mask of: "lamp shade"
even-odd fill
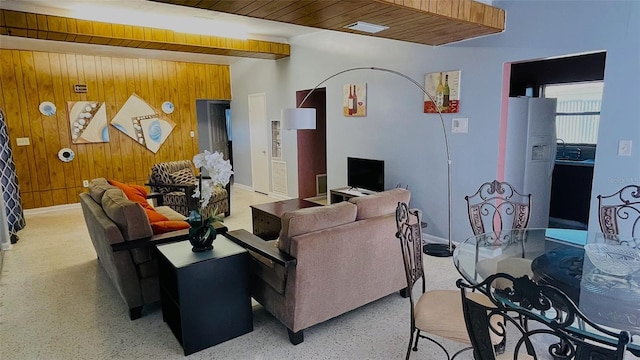
[[[287,109],[282,109],[281,115],[283,123],[285,129],[291,130],[308,129],[316,129],[316,108],[289,108]]]

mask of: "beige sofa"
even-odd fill
[[[290,341],[295,345],[303,341],[303,330],[400,290],[405,289],[407,285],[400,245],[396,237],[395,212],[398,202],[409,203],[410,193],[404,189],[395,189],[352,199],[348,201],[321,207],[308,208],[286,213],[281,217],[282,229],[278,240],[265,242],[244,230],[230,231],[226,236],[252,251],[252,297],[287,327]]]
[[[128,307],[131,320],[141,317],[143,306],[159,300],[159,290],[155,252],[155,245],[167,242],[185,240],[189,230],[181,230],[154,236],[148,217],[140,204],[127,199],[122,190],[109,184],[103,177],[91,181],[87,192],[79,195],[84,218],[99,261]],[[173,219],[183,219],[184,217],[168,208],[155,208],[160,212]]]

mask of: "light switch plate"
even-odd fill
[[[468,131],[468,118],[453,118],[452,121],[452,133],[467,133]]]
[[[16,138],[16,140],[17,146],[26,146],[30,145],[30,139],[27,137],[24,137],[20,138]]]
[[[630,140],[620,140],[619,143],[618,152],[618,156],[631,156],[632,141]]]
[[[190,137],[193,137],[191,138],[195,137],[195,132],[194,131],[190,131]]]

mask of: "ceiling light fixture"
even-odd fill
[[[361,21],[358,21],[358,22],[348,25],[343,28],[345,28],[358,31],[370,33],[376,33],[390,28],[387,26],[378,25]]]

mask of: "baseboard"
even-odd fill
[[[71,204],[67,204],[44,207],[30,209],[26,209],[23,211],[25,215],[30,215],[39,214],[57,211],[64,210],[79,208],[80,208],[80,203],[75,203]]]
[[[276,198],[282,200],[286,200],[293,199],[287,195],[276,193],[271,192],[267,194],[265,194],[265,195]],[[243,190],[254,192],[256,191],[253,187],[241,184],[235,183],[234,182],[233,186]]]
[[[271,193],[268,194],[268,196],[276,198],[282,200],[287,200],[292,199],[292,198],[286,195],[271,192]]]
[[[232,186],[243,190],[250,191],[254,191],[253,187],[237,183],[238,182],[234,182]]]

